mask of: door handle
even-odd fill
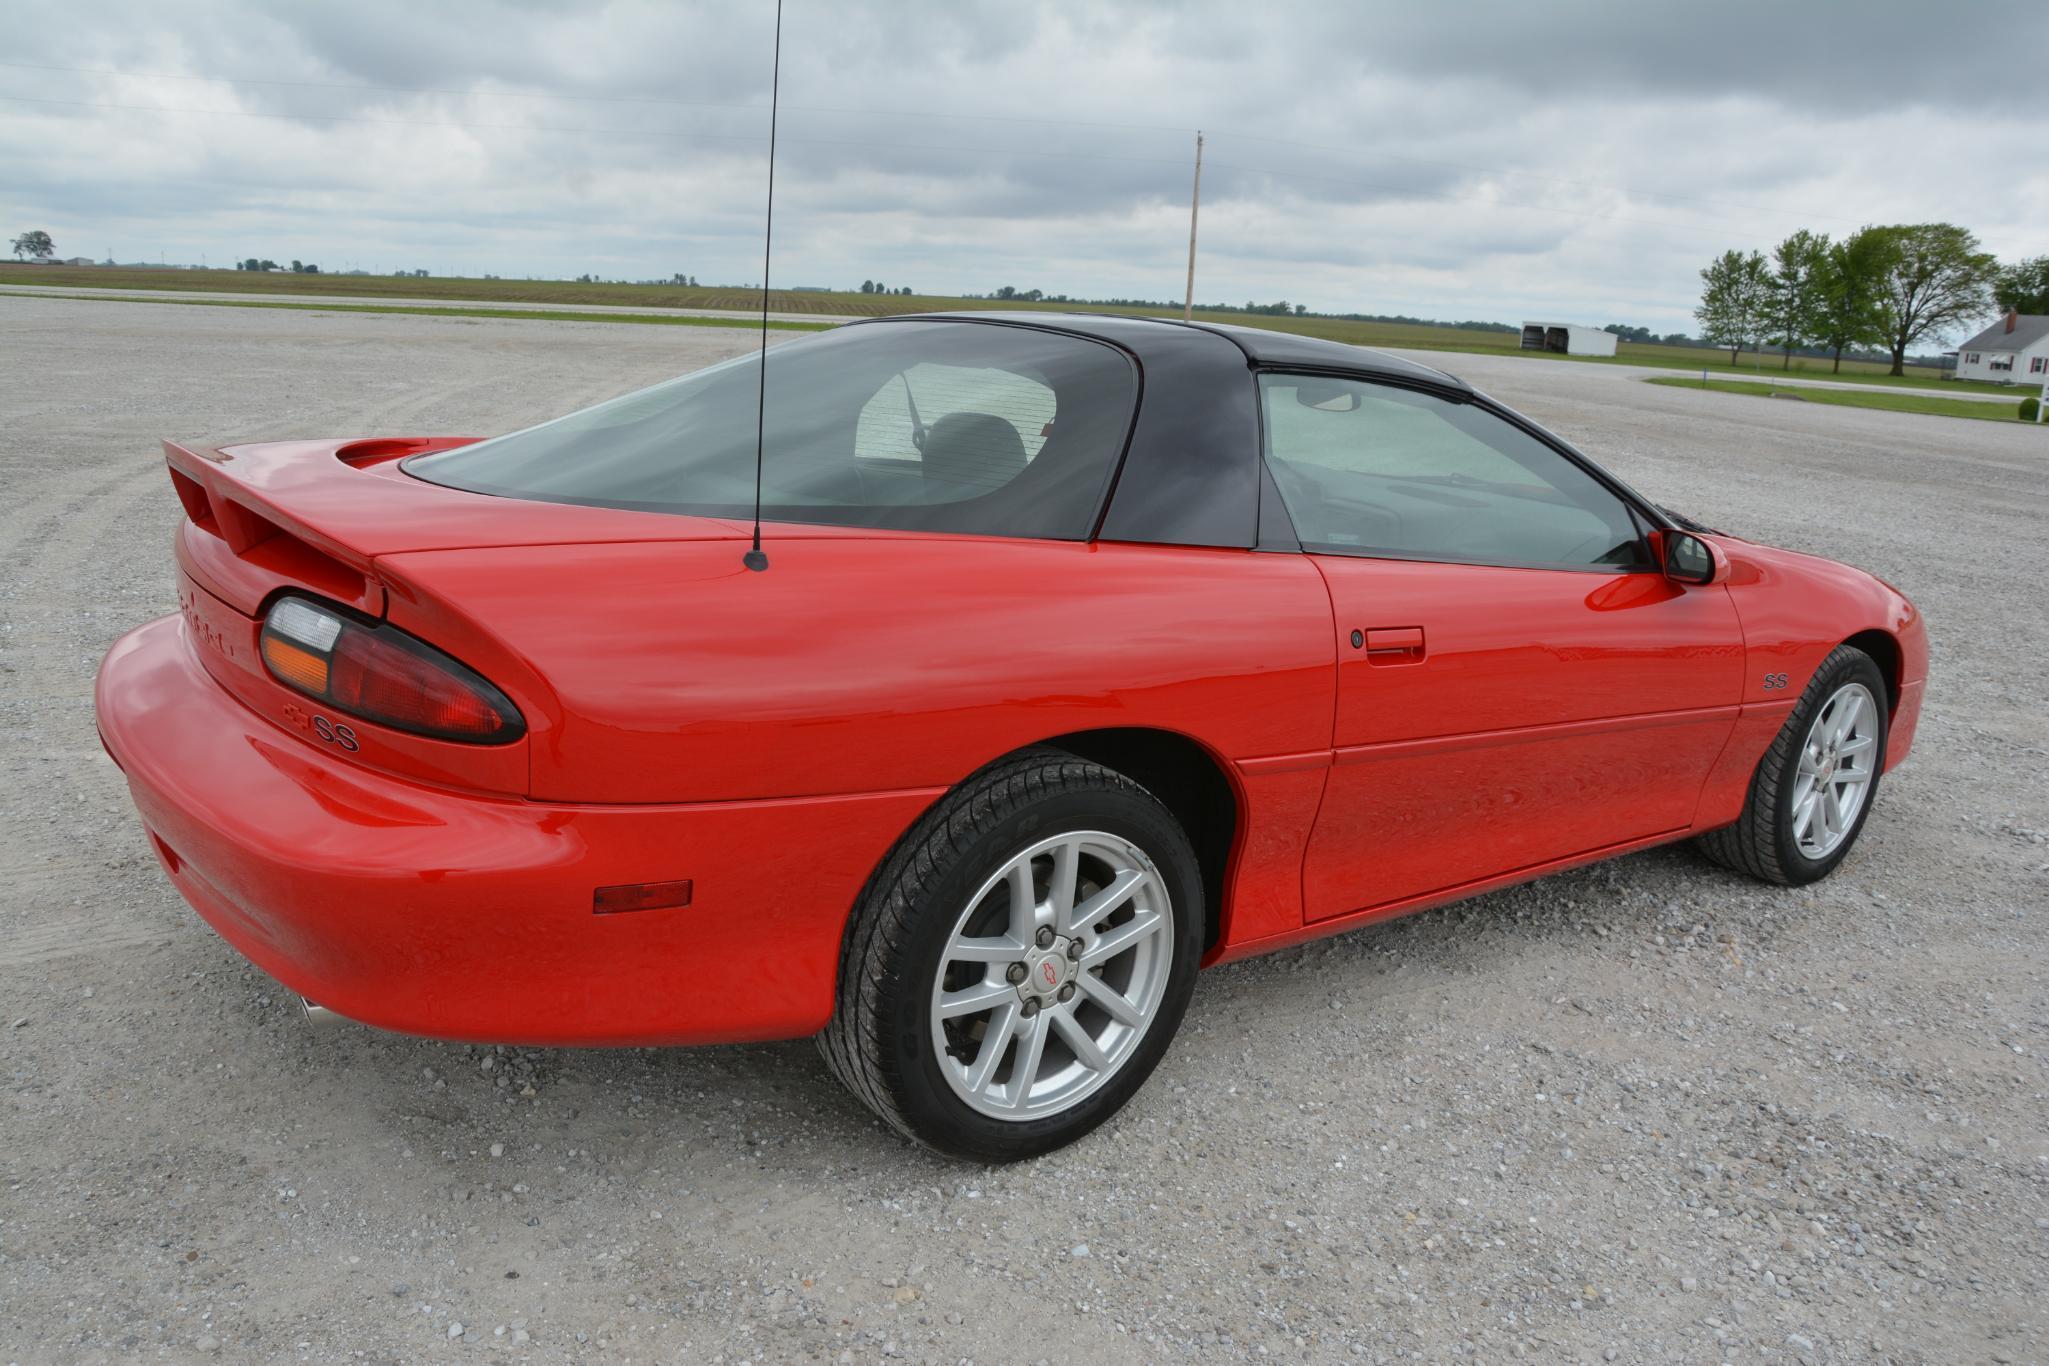
[[[1424,630],[1419,627],[1368,628],[1363,634],[1363,643],[1359,638],[1359,633],[1354,633],[1355,645],[1363,645],[1369,664],[1378,665],[1412,664],[1422,662],[1426,655]]]

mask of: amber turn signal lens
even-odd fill
[[[275,634],[265,634],[262,640],[262,651],[266,664],[279,679],[308,693],[319,694],[327,689],[329,672],[327,660]]]

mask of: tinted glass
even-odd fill
[[[1087,538],[1128,432],[1136,398],[1134,370],[1120,351],[1082,338],[1024,328],[969,323],[905,322],[853,326],[770,349],[767,363],[761,511],[767,520],[1062,539]],[[758,359],[751,355],[516,433],[406,462],[408,472],[433,482],[484,493],[540,500],[739,518],[753,515]]]
[[[1650,563],[1634,520],[1622,500],[1558,451],[1482,408],[1391,386],[1341,379],[1271,374],[1260,377],[1267,458],[1305,548],[1329,552],[1473,563],[1569,567],[1648,567]]]

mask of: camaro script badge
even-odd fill
[[[198,639],[225,658],[233,659],[235,651],[223,632],[204,620],[199,613],[196,601],[189,592],[181,592],[181,607],[188,626]]]

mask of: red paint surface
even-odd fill
[[[1827,651],[1858,632],[1880,632],[1899,661],[1889,763],[1911,743],[1926,672],[1926,637],[1910,603],[1861,571],[1722,537],[1723,581],[1685,588],[1653,575],[1560,572],[1126,544],[1072,544],[771,526],[772,571],[741,569],[742,527],[721,521],[493,499],[409,480],[394,464],[424,442],[298,443],[168,452],[190,520],[180,532],[181,614],[124,636],[102,666],[99,723],[172,880],[208,921],[267,972],[326,1006],[376,1025],[453,1038],[562,1043],[670,1043],[797,1036],[818,1030],[830,1012],[842,929],[859,889],[899,836],[955,782],[1008,751],[1078,731],[1151,728],[1190,741],[1224,772],[1239,812],[1210,962],[1242,956],[1726,823],[1792,700]],[[509,746],[453,745],[352,720],[358,753],[321,743],[309,700],[270,679],[255,651],[260,611],[284,589],[321,595],[414,634],[484,674],[521,708],[528,735]],[[688,880],[688,904],[594,917],[596,889]],[[1790,690],[1764,691],[1768,672],[1788,673]]]

